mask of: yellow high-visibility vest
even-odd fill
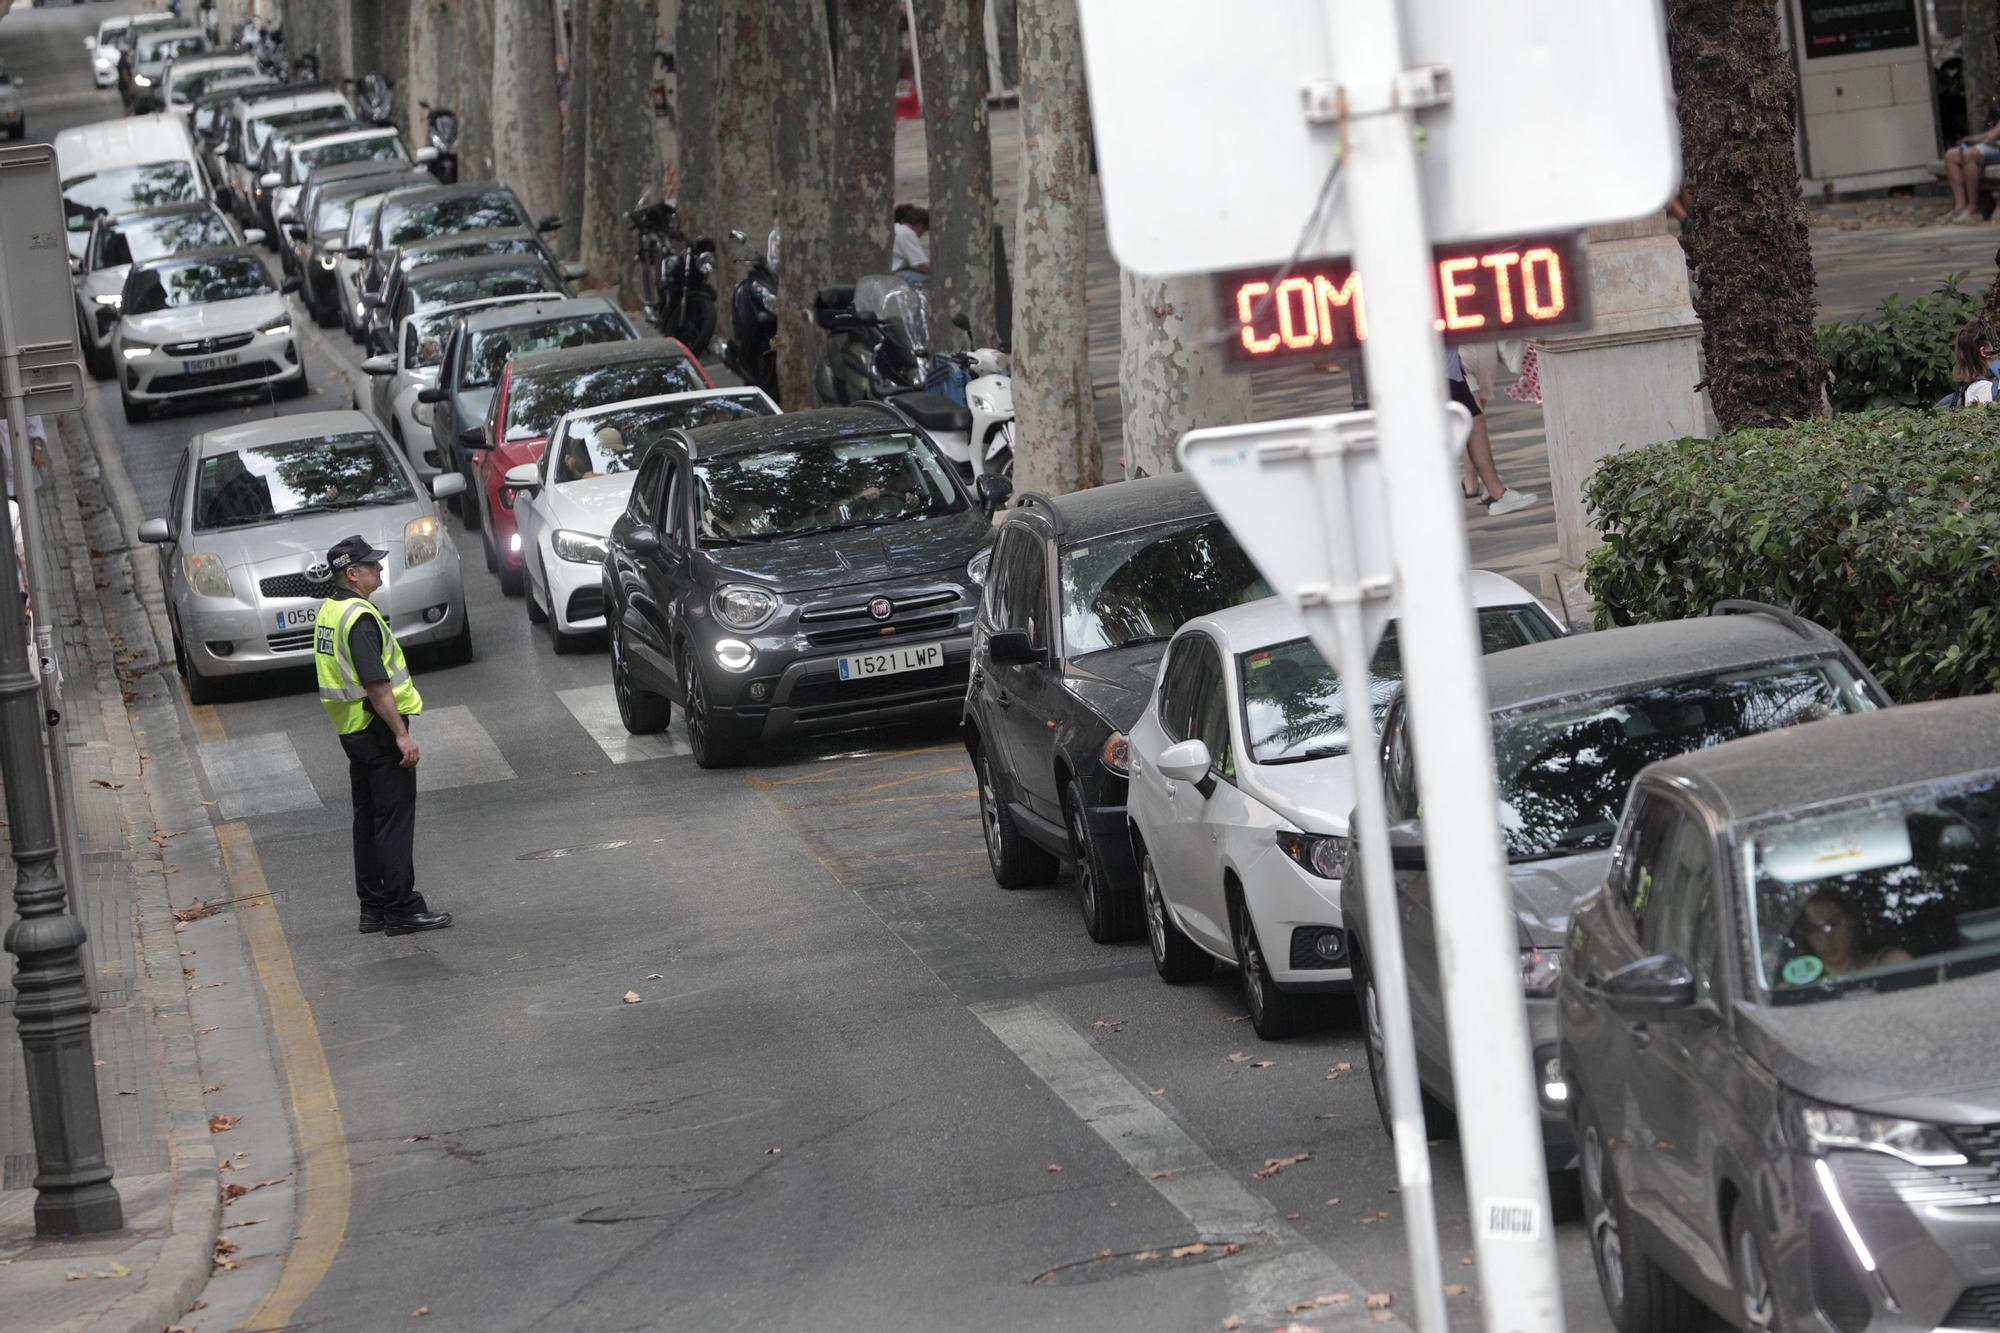
[[[350,628],[363,616],[373,617],[380,629],[383,665],[387,672],[398,712],[406,717],[420,713],[424,704],[407,668],[402,650],[381,613],[366,597],[327,598],[316,615],[314,645],[320,700],[341,736],[365,730],[372,714],[363,684],[353,665],[349,639]]]

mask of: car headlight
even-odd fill
[[[290,334],[292,330],[291,320],[289,314],[284,314],[276,317],[258,327],[260,332],[273,336],[285,336]]]
[[[93,299],[97,305],[117,308],[122,305],[122,293],[96,294]]]
[[[337,257],[332,254],[320,254],[317,261],[321,269],[331,271],[337,267]]]
[[[1940,1127],[1926,1123],[1868,1114],[1799,1100],[1795,1109],[1795,1120],[1803,1145],[1812,1150],[1849,1149],[1882,1153],[1921,1167],[1963,1166],[1968,1160]]]
[[[157,350],[156,346],[140,343],[134,343],[129,342],[121,344],[120,349],[122,355],[125,359],[130,360],[149,355]]]
[[[608,545],[603,537],[576,531],[557,529],[551,535],[552,547],[559,558],[568,562],[602,565],[608,556]]]
[[[132,81],[135,87],[151,87],[152,81],[149,77],[139,74],[135,74]]]
[[[1107,739],[1100,750],[1099,760],[1105,767],[1122,776],[1129,775],[1130,755],[1129,738],[1123,733],[1114,731]]]
[[[186,573],[191,587],[198,594],[208,597],[230,599],[235,595],[227,569],[220,555],[206,552],[192,552],[186,558]]]
[[[718,664],[728,671],[739,673],[749,670],[755,661],[755,652],[749,645],[737,639],[721,639],[715,644],[713,651]]]
[[[406,526],[404,536],[405,568],[414,568],[436,559],[440,551],[440,524],[435,516],[425,516],[410,521]]]
[[[993,546],[988,544],[973,555],[968,561],[965,567],[967,575],[975,585],[983,587],[992,560]]]
[[[987,395],[983,394],[970,394],[968,400],[970,408],[976,412],[990,414],[994,411],[992,399]]]
[[[1529,996],[1546,997],[1555,994],[1562,975],[1561,950],[1545,948],[1523,948],[1520,953],[1520,967],[1524,993]]]
[[[1341,836],[1285,831],[1276,833],[1277,846],[1286,856],[1302,868],[1317,877],[1335,880],[1344,879],[1347,856],[1347,839]]]
[[[718,620],[734,629],[747,632],[762,628],[776,616],[780,603],[776,595],[761,587],[737,584],[725,586],[717,591],[712,599],[713,609]]]

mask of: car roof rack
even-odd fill
[[[1036,492],[1024,492],[1015,497],[1015,508],[1035,507],[1042,511],[1058,538],[1065,534],[1066,528],[1061,512],[1055,504],[1053,498],[1045,494]]]
[[[1790,609],[1761,601],[1746,599],[1727,599],[1713,604],[1709,615],[1714,616],[1741,614],[1770,616],[1799,637],[1808,640],[1815,638],[1815,627]]]

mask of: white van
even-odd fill
[[[225,183],[230,191],[230,201],[239,218],[251,219],[246,225],[258,225],[254,209],[258,173],[255,165],[272,128],[322,118],[338,111],[353,116],[353,107],[344,94],[330,89],[233,104],[218,150],[227,176]]]
[[[160,113],[95,123],[61,131],[53,139],[63,190],[68,247],[73,260],[81,258],[93,218],[99,210],[117,213],[175,203],[200,201],[212,197],[212,188],[196,152],[186,121],[176,114]]]

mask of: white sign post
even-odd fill
[[[1367,335],[1363,350],[1375,417],[1414,743],[1455,1083],[1469,1107],[1459,1122],[1486,1328],[1494,1333],[1560,1333],[1563,1321],[1513,913],[1504,875],[1489,720],[1469,591],[1469,558],[1446,417],[1431,242],[1575,228],[1643,215],[1663,205],[1678,176],[1677,141],[1658,0],[1526,0],[1486,7],[1455,0],[1265,0],[1220,18],[1204,0],[1079,0],[1108,232],[1121,264],[1150,274],[1213,271],[1347,252],[1367,283]],[[1356,657],[1354,614],[1338,614],[1343,600],[1377,601],[1367,585],[1352,584],[1334,601],[1338,656]],[[1411,1242],[1422,1325],[1438,1329],[1427,1273],[1414,1227]],[[1263,513],[1287,508],[1287,496],[1267,478]],[[1426,1167],[1398,1149],[1406,1184]],[[1357,700],[1361,675],[1343,659],[1338,666]],[[1378,994],[1405,984],[1376,970]],[[1323,582],[1342,590],[1330,550]],[[1380,788],[1357,771],[1357,792]]]

